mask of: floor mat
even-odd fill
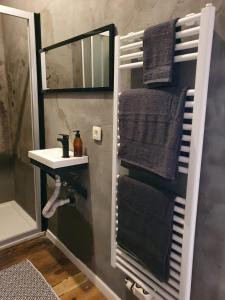
[[[0,271],[0,300],[24,300],[28,299],[43,300],[60,300],[42,275],[33,265],[28,259],[24,261],[7,268]]]

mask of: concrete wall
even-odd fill
[[[112,94],[88,93],[84,94],[56,94],[45,98],[46,147],[58,146],[56,139],[57,134],[63,132],[68,133],[75,129],[80,129],[84,144],[90,159],[88,171],[83,174],[83,180],[89,191],[89,198],[78,202],[78,208],[65,207],[58,210],[58,214],[50,220],[50,229],[79,257],[123,299],[132,299],[124,287],[123,274],[110,268],[110,244],[111,184],[112,126]],[[224,47],[225,33],[224,27],[225,21],[225,3],[221,0],[212,1],[217,7],[216,21],[208,103],[199,203],[193,277],[192,294],[191,299],[218,300],[224,300],[225,252],[225,241],[224,237],[225,227],[224,217],[225,213],[225,186],[223,182],[225,173],[224,157],[225,153],[225,141],[224,128],[225,112],[224,89],[225,51]],[[52,1],[48,0],[30,1],[2,0],[2,4],[41,13],[42,38],[43,46],[47,46],[54,43],[110,23],[115,23],[120,34],[125,34],[131,31],[136,31],[171,18],[182,16],[194,12],[198,12],[208,1],[187,0],[183,1],[175,0],[164,1],[160,0],[116,0],[112,1],[102,0],[97,1],[93,0],[80,1],[67,0],[66,5],[59,0]],[[94,143],[91,138],[91,131],[92,125],[100,125],[103,130],[103,140],[101,144]]]

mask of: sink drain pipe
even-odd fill
[[[42,211],[42,215],[46,218],[49,218],[53,216],[57,208],[60,206],[70,203],[70,198],[64,199],[58,199],[60,193],[62,182],[61,184],[61,180],[60,176],[56,175],[55,178],[55,189],[52,195],[49,199]]]

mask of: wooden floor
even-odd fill
[[[40,271],[47,281],[53,288],[58,296],[63,300],[107,300],[94,285],[89,281],[85,275],[70,262],[59,249],[54,246],[46,237],[41,237],[4,250],[0,250],[0,270],[27,259],[31,261],[36,268]]]

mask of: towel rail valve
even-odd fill
[[[131,280],[127,278],[125,280],[126,287],[140,300],[156,300],[156,298],[152,295],[151,295],[147,292],[140,286]]]

